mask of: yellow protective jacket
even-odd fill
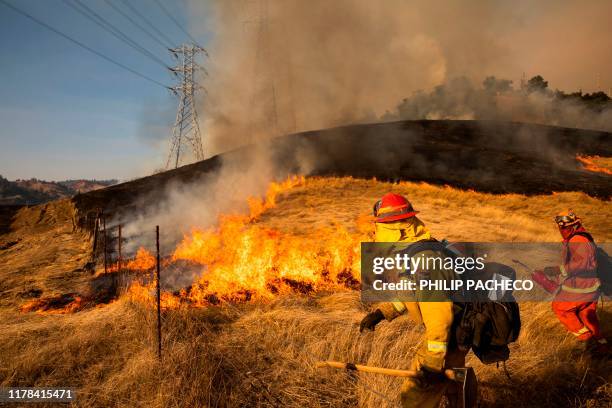
[[[409,316],[417,323],[423,323],[425,327],[425,343],[417,355],[418,365],[423,366],[436,371],[440,371],[444,368],[455,310],[452,301],[418,302],[424,293],[417,292],[417,301],[409,302],[380,303],[377,307],[389,321],[408,311]],[[405,220],[392,223],[376,223],[376,242],[397,242],[396,250],[401,250],[415,242],[431,239],[431,235],[421,221],[416,216]],[[431,280],[454,279],[453,271],[441,269],[432,269],[425,271],[417,271],[416,273],[426,272]],[[426,257],[443,257],[443,254],[430,250],[419,252]]]

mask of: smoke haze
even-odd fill
[[[478,84],[488,75],[511,79],[516,85],[524,71],[530,77],[539,74],[551,82],[551,88],[591,91],[599,88],[607,92],[612,82],[610,66],[612,39],[607,32],[607,19],[612,13],[612,3],[603,1],[583,3],[567,1],[416,1],[388,0],[381,2],[362,0],[311,1],[291,0],[211,0],[207,2],[191,1],[192,29],[197,32],[209,31],[213,33],[206,86],[210,95],[200,103],[205,116],[204,128],[208,154],[212,155],[261,138],[296,131],[329,127],[341,124],[377,120],[387,111],[393,111],[401,101],[417,90],[429,90],[457,77],[465,77]]]

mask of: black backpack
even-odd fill
[[[500,301],[487,300],[486,293],[482,293],[479,297],[483,301],[469,302],[454,302],[461,309],[455,316],[453,326],[455,340],[460,348],[466,350],[471,348],[475,355],[485,364],[504,362],[509,358],[510,351],[507,345],[517,340],[520,333],[521,325],[519,306],[511,293],[506,293]],[[455,257],[459,255],[451,249],[452,245],[445,241],[427,240],[413,244],[405,250],[411,257],[424,250],[431,249],[441,252],[446,256]],[[493,272],[511,279],[515,279],[517,273],[510,267],[496,263],[487,263],[487,268]],[[468,272],[460,275],[464,279],[477,277]]]
[[[596,251],[597,275],[601,284],[599,289],[602,294],[606,296],[612,296],[612,261],[609,254],[595,243],[593,237],[589,233],[583,232],[577,232],[572,235],[580,235],[585,237],[596,246]]]
[[[517,340],[520,332],[521,324],[518,302],[504,302],[488,301],[486,302],[472,302],[463,304],[455,330],[455,338],[459,347],[465,349],[471,348],[475,355],[485,364],[497,363],[506,361],[510,355],[509,344]]]

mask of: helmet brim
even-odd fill
[[[420,212],[418,211],[412,211],[414,212],[410,212],[388,216],[383,216],[376,218],[375,222],[382,223],[386,223],[390,222],[397,221],[413,217]]]

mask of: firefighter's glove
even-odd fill
[[[531,277],[534,281],[544,288],[547,292],[551,293],[555,293],[558,287],[557,283],[548,279],[543,270],[537,270],[532,273]]]
[[[438,371],[433,371],[426,367],[421,367],[416,378],[415,379],[418,386],[422,389],[426,389],[431,387],[445,380],[445,377],[443,373]]]
[[[371,331],[374,331],[376,325],[385,318],[382,312],[378,308],[376,310],[366,315],[362,320],[360,324],[360,332],[363,332],[365,328]]]

